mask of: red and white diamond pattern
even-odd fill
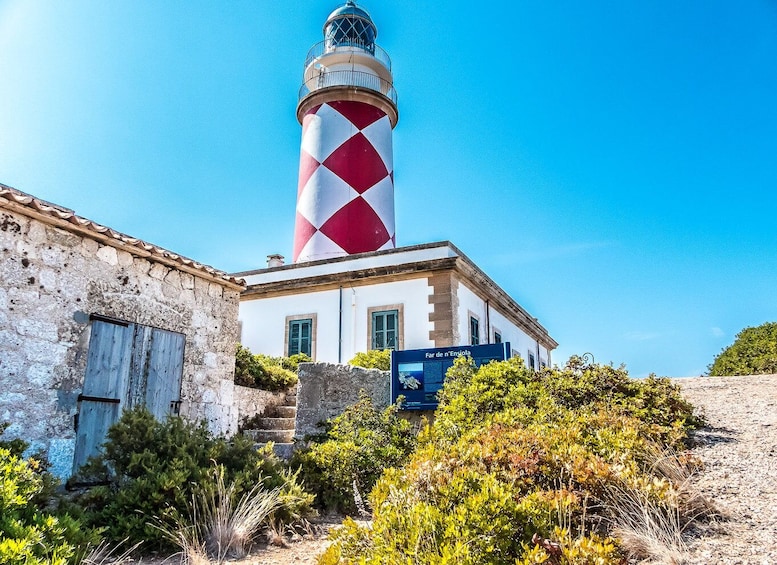
[[[294,246],[294,262],[328,258],[395,247],[392,130],[389,118],[384,112],[366,103],[353,101],[333,101],[313,108],[304,116],[301,150]]]

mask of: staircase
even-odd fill
[[[268,406],[258,418],[253,419],[253,425],[251,429],[244,429],[243,433],[254,440],[258,447],[270,442],[274,442],[274,452],[280,457],[286,459],[290,458],[294,445],[293,440],[295,432],[296,405],[297,401],[296,388],[292,391],[286,394],[283,404]]]

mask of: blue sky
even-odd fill
[[[397,230],[399,246],[449,239],[538,318],[560,344],[554,359],[559,363],[573,353],[591,352],[598,362],[624,363],[632,375],[698,376],[740,329],[777,318],[777,1],[637,1],[444,3],[374,0],[363,3],[379,27],[378,43],[391,54],[401,117],[394,134]],[[300,135],[295,110],[306,50],[321,39],[322,24],[337,2],[201,1],[0,0],[0,182],[74,209],[78,214],[229,272],[264,266],[267,253],[291,255]]]

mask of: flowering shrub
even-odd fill
[[[562,369],[528,370],[519,359],[476,367],[468,360],[458,360],[449,371],[433,425],[422,434],[419,447],[404,467],[386,470],[369,497],[374,509],[371,528],[347,522],[321,560],[322,564],[491,563],[622,564],[627,554],[615,537],[608,501],[614,485],[644,493],[644,498],[666,508],[681,501],[680,486],[657,471],[650,457],[656,448],[682,447],[687,431],[702,422],[667,379],[631,380],[622,368],[575,364]]]
[[[44,510],[44,506],[50,504],[57,481],[47,470],[47,462],[36,457],[23,457],[28,446],[22,439],[0,440],[0,563],[7,565],[62,565],[78,562],[88,546],[98,545],[100,531],[86,528],[76,519],[65,513],[54,515]],[[0,424],[0,435],[7,428],[7,424]]]

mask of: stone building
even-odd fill
[[[57,475],[65,477],[99,447],[109,426],[124,408],[144,403],[158,417],[174,412],[196,420],[205,419],[214,433],[232,433],[238,427],[233,378],[239,295],[244,288],[243,281],[212,268],[77,216],[74,212],[0,184],[0,422],[9,422],[5,437],[20,437],[46,452]]]

